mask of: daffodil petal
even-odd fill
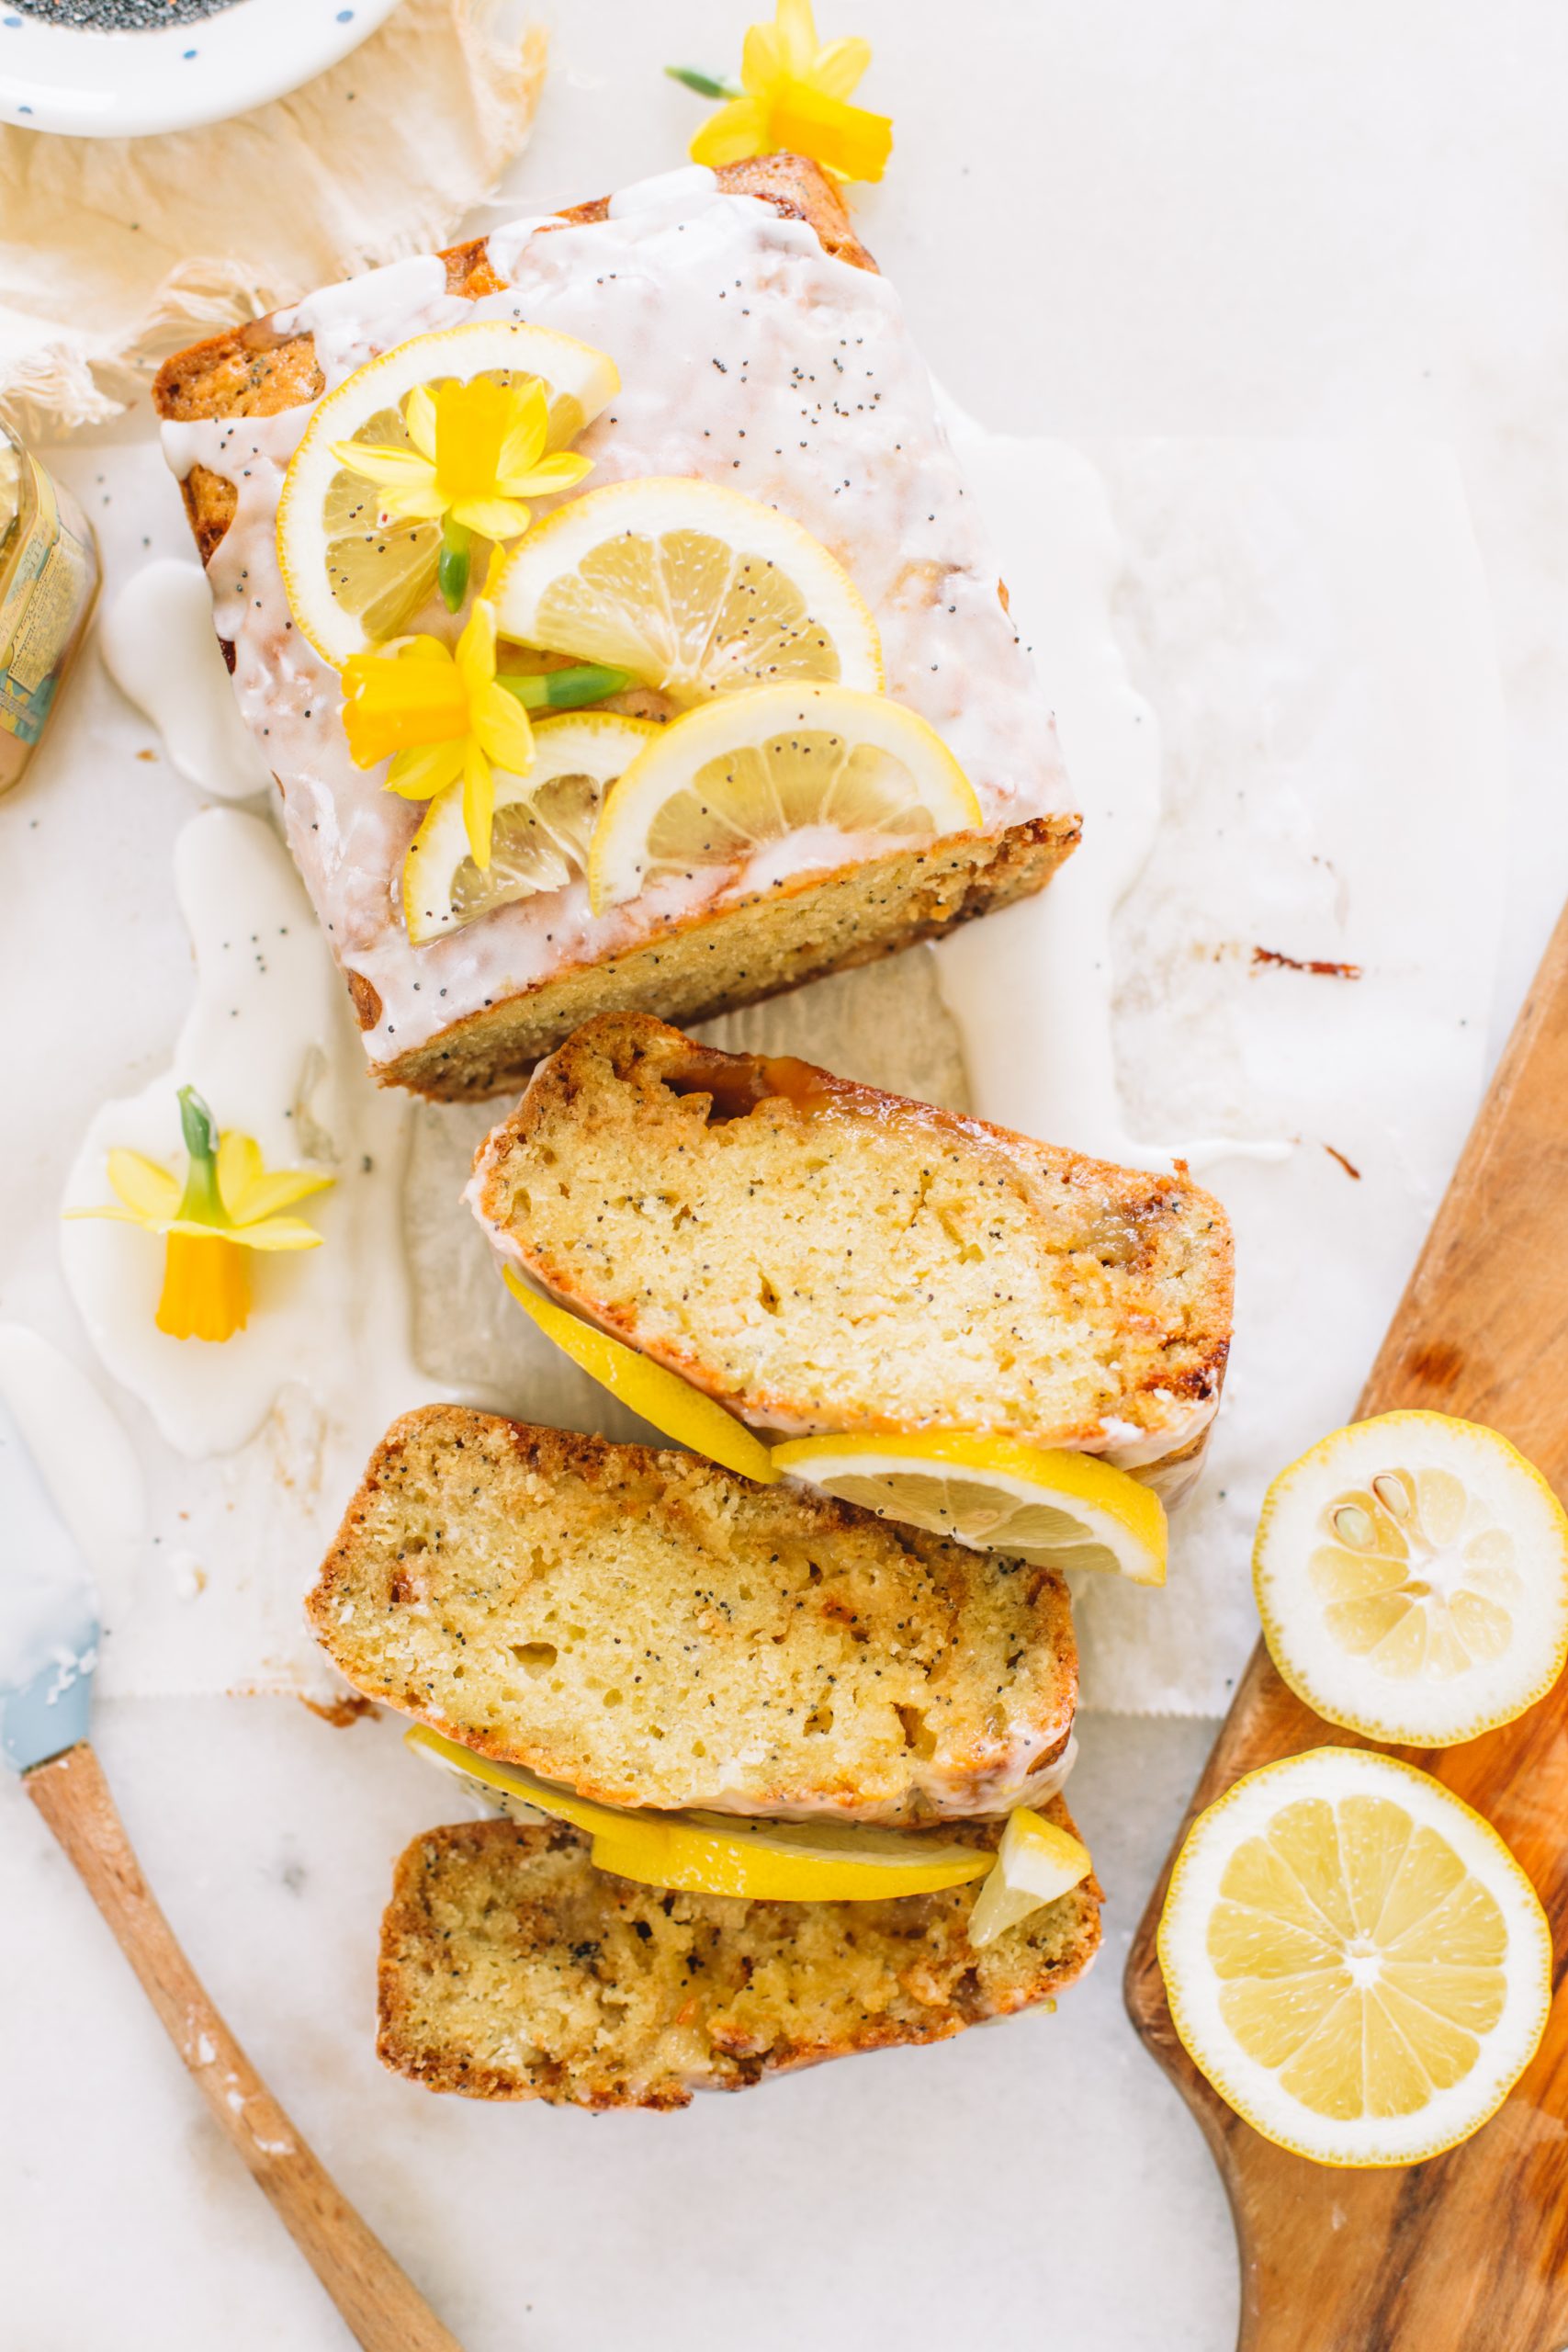
[[[474,707],[474,732],[482,752],[504,771],[518,775],[525,775],[535,761],[535,745],[531,725],[523,705],[502,686],[492,684],[483,689]]]
[[[753,96],[728,102],[701,126],[690,142],[689,153],[694,162],[715,168],[765,153],[769,147],[769,111],[765,103]]]
[[[439,491],[433,486],[426,489],[383,489],[378,514],[388,521],[417,523],[436,521],[446,511],[446,503]]]
[[[335,1180],[330,1173],[288,1168],[263,1174],[247,1195],[243,1212],[232,1211],[236,1227],[249,1227],[259,1221],[268,1219],[299,1201],[332,1186]]]
[[[231,1219],[239,1223],[248,1213],[248,1196],[265,1171],[263,1155],[254,1139],[237,1130],[227,1130],[220,1136],[217,1155],[217,1184],[223,1207]]]
[[[862,39],[851,37],[837,40],[818,51],[809,71],[809,79],[822,94],[841,100],[849,97],[872,62],[873,52],[869,43]]]
[[[782,49],[787,74],[795,78],[804,78],[809,74],[819,51],[811,0],[777,0],[775,14],[776,37]]]
[[[491,863],[494,797],[493,776],[488,761],[478,744],[470,741],[463,770],[463,813],[470,852],[481,871],[487,871]]]
[[[400,751],[392,758],[385,782],[386,788],[410,799],[427,800],[462,775],[466,739],[455,739],[440,744]]]
[[[507,496],[541,495],[576,486],[592,469],[593,460],[575,451],[561,451],[543,458],[527,473],[505,478],[502,488]]]
[[[333,454],[345,469],[377,483],[391,487],[411,487],[423,485],[432,479],[432,467],[417,451],[383,445],[348,441],[333,444]]]
[[[458,674],[471,703],[479,691],[495,678],[496,615],[494,606],[483,598],[477,600],[457,645],[455,659]]]
[[[455,504],[450,511],[456,521],[481,537],[499,541],[519,536],[527,526],[531,510],[521,499],[508,495],[483,500],[465,500]]]
[[[225,1238],[241,1246],[265,1251],[302,1250],[321,1246],[323,1238],[318,1230],[301,1218],[273,1217],[232,1232]]]
[[[137,1152],[118,1147],[107,1155],[107,1175],[112,1190],[135,1218],[158,1223],[174,1216],[177,1211],[181,1194],[180,1182],[166,1169]]]
[[[62,1221],[104,1220],[123,1222],[139,1227],[156,1235],[161,1234],[166,1229],[165,1224],[127,1207],[110,1204],[68,1208],[61,1212]]]
[[[422,458],[434,467],[436,452],[436,413],[434,401],[425,386],[418,385],[411,391],[404,407],[404,424],[412,443]]]
[[[757,23],[749,27],[744,37],[740,79],[744,92],[753,99],[765,101],[775,85],[788,74],[788,57],[782,37],[774,25]]]
[[[545,451],[548,431],[548,407],[542,385],[536,377],[513,388],[512,410],[508,425],[498,448],[495,471],[499,479],[528,469]]]

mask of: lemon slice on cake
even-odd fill
[[[1253,1563],[1258,1602],[1270,1655],[1289,1686],[1327,1720],[1391,1744],[1437,1747],[1469,1739],[1519,1714],[1552,1687],[1568,1656],[1568,1517],[1541,1476],[1496,1431],[1435,1413],[1411,1410],[1388,1414],[1337,1431],[1277,1477],[1264,1502]]]
[[[667,1814],[613,1807],[583,1797],[520,1768],[478,1755],[424,1725],[412,1725],[404,1737],[413,1750],[502,1797],[566,1820],[592,1838],[592,1858],[597,1867],[638,1883],[754,1900],[815,1902],[872,1901],[939,1892],[985,1877],[997,1859],[988,1848],[967,1846],[928,1834],[827,1822],[755,1821],[705,1813]]]
[[[634,898],[651,884],[712,870],[739,872],[767,849],[793,835],[811,835],[811,866],[829,867],[874,854],[873,842],[890,852],[981,826],[984,819],[975,792],[939,734],[919,715],[884,696],[835,685],[764,687],[716,698],[663,729],[607,794],[591,847],[590,890],[595,913]]]
[[[541,1330],[588,1374],[662,1433],[741,1476],[761,1483],[773,1483],[779,1476],[766,1445],[713,1398],[623,1342],[528,1288],[510,1266],[502,1276],[513,1297]]]
[[[1120,1469],[1082,1453],[1040,1448],[980,1433],[936,1432],[908,1436],[838,1435],[788,1441],[772,1450],[775,1468],[854,1505],[941,1533],[976,1549],[994,1550],[1052,1566],[1116,1573],[1140,1584],[1164,1584],[1167,1544],[1166,1514],[1157,1496]]]
[[[1194,1822],[1175,1865],[1157,1941],[1172,2016],[1183,2045],[1217,2092],[1263,2136],[1318,2163],[1351,2167],[1423,2161],[1471,2135],[1499,2105],[1536,2050],[1551,1995],[1551,1939],[1539,1899],[1520,1866],[1493,1827],[1436,1780],[1388,1756],[1327,1747],[1288,1758],[1243,1778]]]
[[[502,906],[560,888],[586,873],[591,836],[604,791],[660,729],[655,723],[609,712],[590,712],[534,724],[535,762],[522,776],[496,771],[491,865],[482,871],[472,857],[465,820],[462,782],[448,786],[433,800],[407,853],[403,872],[403,910],[410,942],[420,945],[457,929]]]
[[[827,548],[790,517],[721,485],[689,477],[648,477],[604,485],[558,508],[531,532],[510,558],[496,591],[499,629],[520,642],[625,668],[684,705],[750,684],[790,680],[833,682],[873,692],[883,684],[880,646],[873,616],[844,570]]]
[[[405,417],[413,390],[484,377],[502,385],[537,379],[547,398],[547,449],[564,449],[618,390],[618,372],[606,355],[574,338],[521,322],[478,321],[413,338],[366,364],[318,401],[285,477],[276,520],[279,563],[295,620],[321,658],[334,665],[404,632],[435,593],[442,537],[440,521],[378,523],[379,493],[372,483],[343,464],[333,447],[352,441],[385,448],[412,447]]]
[[[1089,1851],[1077,1838],[1036,1811],[1021,1808],[1011,1813],[998,1850],[996,1866],[976,1896],[965,1931],[970,1944],[978,1951],[1045,1905],[1059,1898],[1089,1875],[1093,1864]]]

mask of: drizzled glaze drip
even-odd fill
[[[506,288],[472,302],[447,293],[440,261],[420,256],[311,297],[281,326],[313,334],[317,362],[329,389],[376,353],[460,320],[524,318],[592,342],[616,359],[624,390],[580,441],[600,483],[648,474],[698,474],[784,507],[838,554],[874,609],[882,636],[889,690],[936,725],[972,780],[990,828],[1016,823],[1070,805],[1049,714],[1000,599],[997,574],[937,416],[931,384],[886,282],[827,255],[810,229],[757,198],[720,193],[710,173],[692,169],[622,192],[605,220],[577,225],[525,220],[491,236],[489,264]],[[340,962],[372,988],[380,1012],[366,1042],[376,1061],[423,1045],[451,1022],[571,965],[621,952],[718,899],[784,882],[830,855],[820,833],[768,848],[765,866],[695,875],[594,919],[582,885],[502,910],[426,948],[410,949],[397,909],[400,869],[419,813],[352,767],[341,729],[338,684],[293,628],[276,565],[273,530],[281,476],[310,412],[303,406],[275,417],[165,425],[165,452],[180,475],[198,462],[236,484],[238,510],[209,567],[220,633],[235,644],[235,684],[243,713],[283,787],[289,840]]]

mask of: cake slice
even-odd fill
[[[760,1487],[689,1453],[630,1447],[443,1405],[405,1416],[378,1448],[307,1605],[311,1625],[334,1663],[357,1689],[422,1720],[461,1745],[614,1805],[894,1823],[1003,1814],[1047,1786],[1072,1729],[1077,1667],[1066,1588],[1055,1571],[976,1552],[783,1483]]]
[[[287,835],[348,985],[375,1076],[441,1099],[486,1096],[516,1080],[588,1015],[631,1006],[696,1019],[893,951],[1039,888],[1078,836],[1049,711],[1006,610],[1004,594],[898,303],[854,235],[838,193],[811,163],[774,155],[711,173],[694,167],[553,217],[513,224],[451,252],[405,260],[179,353],[160,370],[153,396],[209,578],[241,706],[281,786]],[[279,487],[317,400],[372,356],[461,322],[519,322],[574,337],[615,362],[621,388],[577,440],[597,487],[637,478],[693,477],[739,492],[799,523],[843,568],[876,625],[888,695],[933,726],[970,781],[982,821],[893,845],[799,820],[782,839],[593,912],[581,873],[413,946],[401,910],[402,867],[422,812],[349,760],[339,680],[294,626],[275,546]],[[660,718],[668,707],[643,693],[612,707]]]
[[[481,1145],[468,1198],[498,1250],[564,1303],[715,1397],[756,1428],[795,1434],[962,1430],[1093,1452],[1170,1487],[1190,1474],[1218,1402],[1230,1331],[1233,1254],[1220,1204],[1184,1178],[1125,1170],[793,1061],[716,1051],[647,1016],[624,1014],[588,1023],[536,1071],[517,1108]]]
[[[1091,1876],[977,1952],[964,1932],[976,1887],[865,1904],[774,1903],[660,1891],[599,1871],[576,1831],[493,1820],[435,1828],[414,1839],[400,1860],[380,1941],[378,2053],[386,2066],[433,2089],[492,2099],[534,2099],[592,2109],[685,2107],[695,2089],[742,2089],[768,2075],[864,2051],[947,2040],[970,2025],[1048,2003],[1087,1969],[1099,1945],[1100,1889]],[[1043,1810],[1070,1832],[1067,1810],[1055,1799]],[[994,1844],[996,1828],[957,1833]]]

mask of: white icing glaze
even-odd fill
[[[395,1380],[400,1404],[416,1390],[412,1369],[397,1380],[405,1318],[398,1199],[405,1107],[365,1086],[337,978],[288,860],[270,828],[254,818],[216,808],[192,820],[175,845],[175,886],[196,958],[197,997],[175,1049],[175,1064],[134,1097],[107,1103],[93,1120],[66,1180],[65,1205],[94,1205],[110,1198],[104,1166],[108,1148],[125,1145],[169,1166],[181,1165],[176,1087],[194,1082],[221,1125],[254,1136],[269,1167],[317,1163],[333,1169],[337,1182],[302,1210],[325,1238],[315,1251],[252,1256],[254,1298],[249,1327],[222,1344],[170,1339],[153,1324],[164,1252],[161,1241],[132,1225],[95,1221],[62,1223],[60,1241],[66,1280],[105,1367],[145,1403],[166,1442],[193,1458],[231,1451],[251,1437],[288,1383],[301,1380],[342,1402],[363,1385],[368,1367]]]
[[[272,776],[240,714],[214,628],[210,594],[202,570],[190,561],[162,558],[143,567],[122,586],[99,624],[98,643],[106,667],[116,685],[159,731],[172,764],[188,782],[226,800],[245,800],[273,790]]]
[[[374,353],[459,320],[525,319],[589,340],[615,358],[623,389],[579,445],[595,460],[594,484],[647,474],[700,474],[784,508],[840,555],[876,615],[891,690],[941,729],[976,786],[988,826],[999,827],[1069,805],[1049,714],[998,594],[998,573],[938,418],[931,387],[886,281],[827,255],[810,229],[756,198],[720,194],[708,173],[686,170],[624,192],[605,222],[517,224],[491,237],[490,259],[509,288],[469,303],[446,293],[444,267],[431,256],[397,265],[310,297],[282,324],[310,332],[329,387]],[[652,893],[595,920],[581,887],[503,910],[418,952],[410,949],[395,906],[402,858],[419,813],[349,762],[337,683],[293,629],[276,564],[273,526],[281,473],[310,413],[302,407],[276,417],[165,427],[169,462],[183,475],[197,461],[235,483],[238,510],[209,568],[219,629],[235,647],[240,708],[284,787],[288,839],[341,962],[374,985],[382,1012],[366,1045],[378,1061],[425,1042],[451,1021],[565,967],[628,948],[705,903],[821,870],[821,838],[768,852],[765,884],[748,869],[699,876],[675,896]]]
[[[59,1349],[23,1324],[0,1324],[0,1399],[9,1408],[39,1479],[96,1582],[108,1628],[120,1623],[130,1602],[132,1575],[147,1532],[147,1504],[143,1474],[122,1424],[90,1380]],[[82,1476],[83,1461],[91,1462],[91,1476]]]

